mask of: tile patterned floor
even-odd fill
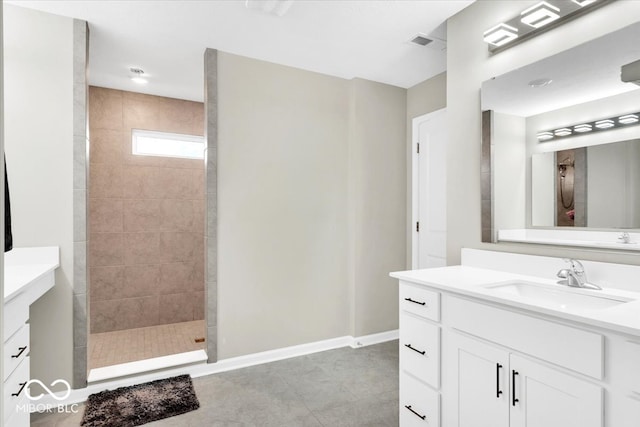
[[[228,426],[325,427],[353,426],[380,427],[398,426],[398,341],[385,343],[357,349],[343,348],[193,379],[194,385],[201,407],[196,411],[148,424],[149,427],[224,427]],[[84,410],[81,406],[79,413],[74,415],[56,414],[32,418],[32,427],[50,427],[79,426]]]
[[[93,334],[89,338],[89,359],[88,368],[91,369],[123,363],[202,349],[206,348],[206,342],[198,343],[194,342],[196,337],[205,337],[205,331],[204,320],[194,321],[140,328]]]

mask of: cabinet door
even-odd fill
[[[458,427],[509,427],[509,403],[508,353],[495,347],[454,333],[454,339],[457,362],[457,388],[456,392],[458,403]]]
[[[514,355],[510,355],[510,375],[512,379],[512,400],[510,404],[510,427],[565,427],[569,426],[592,427],[603,427],[603,391],[601,387],[591,383],[560,372],[524,358]]]

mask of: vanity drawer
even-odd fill
[[[439,388],[440,384],[440,327],[407,313],[402,313],[400,320],[400,363],[401,369],[420,379],[435,388]]]
[[[629,383],[631,388],[639,402],[637,403],[640,407],[640,369],[637,368],[640,364],[640,340],[635,339],[626,341],[626,345],[624,355],[626,356],[623,364],[629,368],[625,372],[629,377]]]
[[[27,356],[29,352],[29,325],[25,324],[10,338],[5,342],[4,346],[3,359],[4,375],[3,382],[14,371],[21,361],[23,361]]]
[[[21,399],[16,405],[16,407],[20,408],[19,410],[7,411],[5,425],[9,427],[28,427],[30,424],[30,412],[26,409],[31,402],[25,397],[21,395]]]
[[[440,322],[440,294],[437,292],[403,282],[400,282],[400,309],[437,322]]]
[[[604,339],[602,335],[553,322],[499,308],[454,297],[447,297],[443,304],[451,325],[454,328],[547,361],[598,379],[603,379],[604,369]]]
[[[20,294],[5,303],[4,308],[4,320],[3,324],[4,332],[4,338],[5,340],[12,336],[22,326],[27,322],[29,314],[29,307],[26,300],[26,296],[24,294]]]
[[[23,403],[26,387],[22,386],[29,381],[29,358],[27,357],[22,361],[14,372],[7,379],[4,384],[4,408],[5,412],[4,417],[4,422],[8,419],[10,415],[16,412],[17,410],[16,406]],[[17,396],[13,396],[12,394],[18,394]]]
[[[431,389],[416,379],[405,373],[400,373],[400,397],[399,418],[401,427],[440,427],[440,397],[439,393]]]

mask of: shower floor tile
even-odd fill
[[[89,341],[88,370],[92,369],[145,359],[198,350],[206,349],[206,342],[195,343],[195,339],[205,337],[205,329],[204,320],[170,324],[102,333],[90,334]]]

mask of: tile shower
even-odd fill
[[[89,87],[89,131],[90,135],[89,198],[89,369],[112,364],[203,348],[206,343],[195,343],[195,338],[205,337],[204,314],[204,160],[132,155],[132,129],[137,129],[202,136],[204,132],[204,105],[200,103],[96,87]],[[103,350],[110,339],[129,344],[118,351],[109,353]]]

